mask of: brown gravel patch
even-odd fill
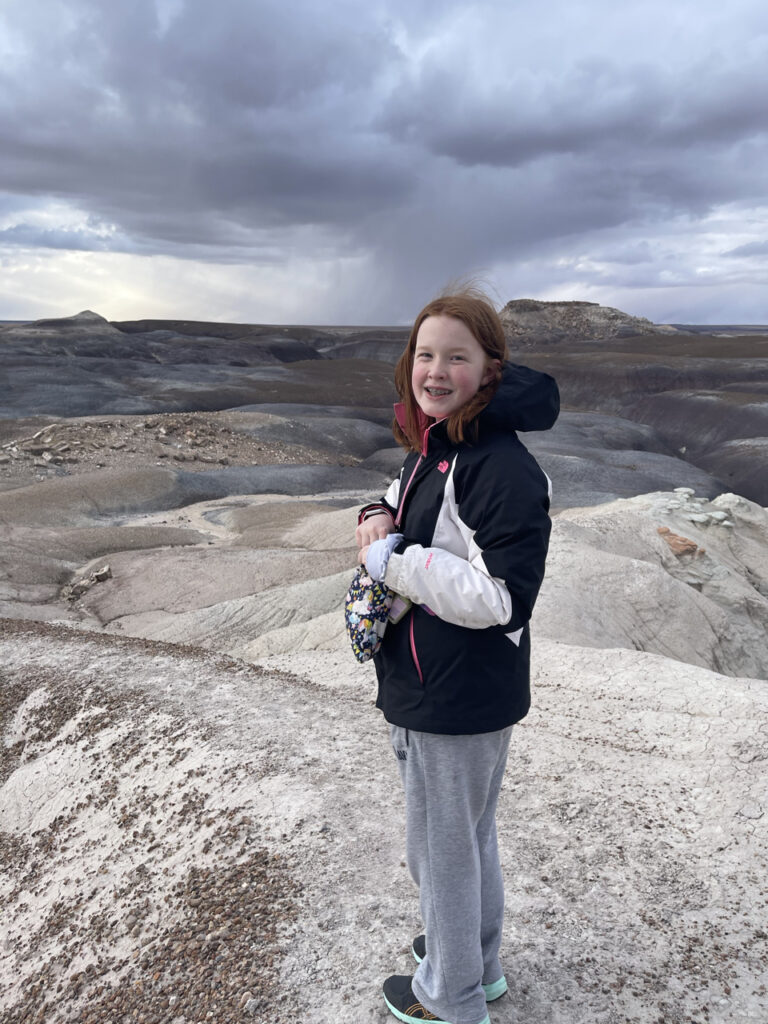
[[[48,823],[25,833],[12,825],[0,832],[5,952],[24,967],[21,977],[0,973],[0,1018],[4,1024],[103,1024],[122,1020],[142,1024],[194,1024],[199,1021],[295,1021],[295,1009],[279,990],[279,969],[302,889],[282,855],[269,848],[249,807],[229,795],[271,771],[269,755],[247,764],[218,749],[215,732],[201,722],[179,719],[178,707],[131,686],[118,690],[69,669],[64,658],[57,668],[32,662],[12,677],[0,669],[0,781],[8,781],[16,770],[48,770],[77,762],[82,772],[76,803],[71,801]],[[46,634],[77,642],[79,636],[62,627],[0,620],[2,635]],[[194,652],[152,642],[121,640],[121,648],[186,659]],[[208,654],[200,659],[224,672],[244,667]],[[15,714],[24,714],[23,738],[11,736]],[[89,634],[80,640],[94,644],[105,638]]]
[[[53,420],[0,421],[0,489],[23,486],[58,476],[72,476],[102,468],[120,469],[159,465],[182,466],[193,471],[228,465],[316,464],[355,465],[360,461],[352,457],[333,455],[303,446],[261,440],[234,428],[225,413],[202,412],[170,413],[145,416],[95,417]]]

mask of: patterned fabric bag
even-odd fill
[[[395,595],[385,584],[375,581],[369,576],[365,567],[361,565],[356,570],[345,600],[345,624],[354,655],[359,662],[367,662],[379,650]]]

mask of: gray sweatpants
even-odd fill
[[[421,915],[425,927],[427,954],[414,975],[413,992],[428,1009],[452,1024],[477,1024],[485,1019],[487,1011],[482,985],[497,982],[503,973],[499,959],[504,903],[503,883],[498,854],[495,811],[504,772],[512,727],[492,733],[453,736],[418,732],[390,725],[390,735],[405,789],[406,805],[406,848],[409,871],[419,889]]]

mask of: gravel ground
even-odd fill
[[[269,758],[236,759],[217,743],[215,730],[179,717],[178,708],[143,689],[110,685],[108,678],[33,661],[11,679],[0,669],[0,715],[7,734],[0,758],[0,782],[17,779],[16,800],[4,805],[4,830],[0,835],[5,956],[0,958],[0,1018],[3,1024],[124,1021],[152,1024],[291,1019],[290,1002],[279,992],[280,951],[296,915],[295,901],[302,888],[278,852],[265,840],[249,804],[237,795],[270,772]],[[180,659],[170,646],[137,641],[129,646],[146,663],[161,660],[166,669],[191,662],[189,650]],[[60,638],[63,651],[74,638],[68,630],[2,621],[3,636]],[[260,672],[200,655],[209,671],[245,673],[256,680]],[[50,792],[51,775],[57,779],[55,795]],[[17,827],[4,831],[13,816]]]
[[[202,470],[218,465],[323,464],[356,465],[360,460],[319,451],[304,446],[261,440],[237,428],[237,414],[225,412],[197,412],[160,414],[149,416],[104,416],[46,421],[40,418],[24,420],[0,420],[0,488],[18,487],[58,476],[71,476],[101,468],[120,469],[151,465],[182,465],[185,469]]]

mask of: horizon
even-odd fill
[[[412,321],[396,321],[368,323],[302,321],[295,319],[283,321],[248,320],[227,320],[196,317],[188,316],[133,316],[114,319],[103,317],[109,323],[150,321],[208,323],[228,323],[264,327],[308,327],[329,330],[335,328],[367,330],[402,328],[408,328]],[[731,329],[740,328],[754,330],[765,328],[768,334],[768,323],[754,322],[750,323],[731,320],[724,320],[717,323],[709,322],[670,322],[650,321],[658,326]],[[0,326],[32,324],[43,320],[72,319],[84,312],[91,312],[103,316],[96,310],[88,307],[73,314],[52,316],[47,314],[43,316],[0,319]],[[558,302],[567,302],[580,300],[553,300],[537,300],[537,301]]]

